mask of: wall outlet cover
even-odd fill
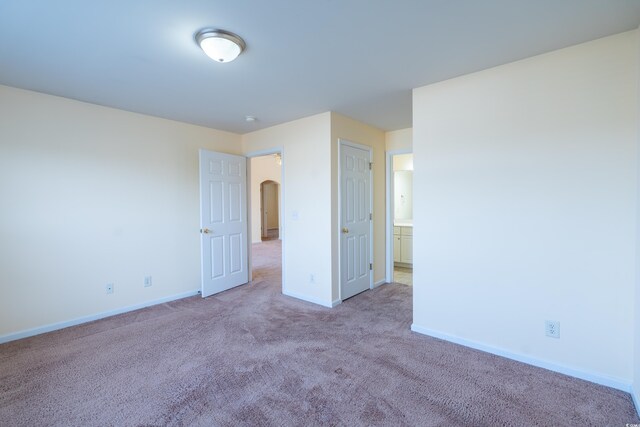
[[[547,321],[549,320],[545,321],[545,335],[548,337],[556,338],[560,338],[560,322],[558,321]]]

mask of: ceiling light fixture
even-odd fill
[[[231,62],[240,55],[246,46],[245,42],[238,36],[230,32],[218,29],[213,29],[207,28],[197,32],[195,36],[195,40],[204,52],[212,59],[218,62]]]

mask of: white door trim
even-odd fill
[[[280,225],[279,232],[279,237],[282,243],[282,262],[281,267],[282,275],[282,292],[286,293],[285,267],[286,263],[285,251],[286,243],[286,234],[284,216],[286,203],[285,205],[285,155],[283,146],[254,151],[244,154],[247,159],[255,157],[259,157],[267,155],[280,154],[282,160],[281,169],[280,196],[278,200],[279,206],[279,221]],[[251,162],[247,161],[247,179],[248,183],[247,187],[248,209],[248,230],[252,229],[251,217],[250,213],[252,212],[251,199]],[[252,251],[248,249],[249,273],[249,281],[252,281]],[[251,233],[247,233],[247,237],[249,248],[251,248]]]
[[[393,156],[403,154],[412,154],[412,149],[399,149],[395,150],[386,151],[386,235],[386,282],[390,284],[393,280],[394,263],[393,260],[393,221],[394,217],[393,204],[394,197],[393,182]]]
[[[338,190],[338,217],[336,233],[338,237],[338,297],[338,301],[342,302],[342,273],[341,269],[342,265],[341,242],[342,235],[341,230],[342,212],[341,165],[341,147],[344,145],[364,150],[369,152],[369,157],[371,164],[373,161],[373,151],[372,147],[365,145],[356,143],[339,137],[338,142],[338,177],[337,182]],[[369,235],[370,239],[369,258],[369,262],[373,264],[373,243],[374,239],[373,230],[373,220],[370,220],[370,226]],[[369,210],[373,214],[373,169],[371,168],[369,172],[370,186]],[[373,270],[370,270],[370,282],[369,289],[374,289],[374,277]]]

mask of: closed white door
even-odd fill
[[[370,254],[371,236],[371,188],[370,151],[341,143],[340,148],[341,223],[341,299],[346,299],[370,288],[371,276],[371,258]]]
[[[248,282],[246,182],[246,159],[243,157],[204,150],[200,150],[200,188],[201,220],[202,298]]]

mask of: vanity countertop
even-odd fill
[[[394,221],[394,226],[401,227],[413,227],[413,225],[412,221],[400,220],[402,221]]]

